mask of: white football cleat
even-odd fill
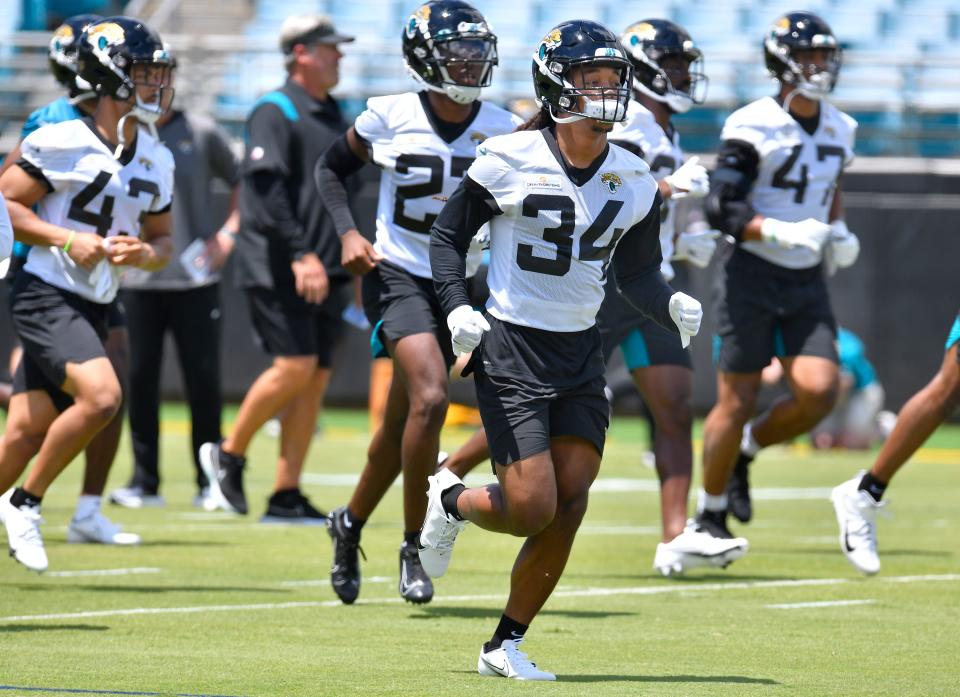
[[[142,487],[136,486],[118,488],[111,492],[109,496],[110,503],[127,508],[137,509],[151,507],[164,507],[166,504],[164,497],[157,494],[146,494]]]
[[[43,520],[40,515],[39,506],[23,506],[19,508],[14,507],[9,501],[14,489],[10,489],[0,499],[0,520],[7,530],[10,556],[30,570],[41,573],[48,569],[48,561],[39,527]]]
[[[866,575],[873,575],[879,572],[881,566],[877,551],[876,515],[886,502],[878,502],[867,492],[858,488],[864,473],[862,470],[857,476],[839,485],[832,490],[831,497],[839,526],[839,539],[841,548],[852,565]]]
[[[89,543],[124,546],[137,545],[141,542],[140,536],[133,533],[123,532],[120,526],[107,519],[98,509],[97,511],[80,519],[72,518],[67,533],[67,543]]]
[[[691,569],[706,566],[723,568],[744,555],[748,549],[748,541],[743,538],[719,538],[689,525],[682,533],[669,542],[658,544],[653,565],[663,576],[668,577],[682,574]]]
[[[442,468],[434,475],[428,477],[429,484],[427,510],[423,526],[420,533],[418,547],[421,564],[428,575],[432,578],[438,578],[443,576],[449,565],[455,540],[460,531],[466,526],[467,521],[459,521],[446,513],[441,502],[441,493],[463,481],[447,468]]]
[[[523,639],[504,640],[499,648],[486,652],[482,646],[478,661],[478,674],[485,676],[511,678],[520,680],[541,681],[556,681],[556,676],[552,673],[540,670],[519,647]]]

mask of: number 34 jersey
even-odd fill
[[[477,146],[489,137],[512,132],[521,120],[504,109],[483,101],[475,101],[471,117],[461,124],[450,124],[437,121],[429,109],[426,93],[411,93],[372,98],[354,124],[357,134],[371,145],[373,162],[382,169],[376,225],[377,230],[375,248],[390,261],[417,277],[432,278],[429,256],[430,228],[446,201],[453,192],[476,156]],[[478,248],[468,256],[467,266],[469,276],[479,265],[482,253]]]
[[[140,129],[134,146],[124,150],[119,159],[114,159],[114,147],[104,142],[89,119],[77,119],[43,127],[29,135],[21,144],[22,158],[20,163],[31,176],[43,180],[50,190],[37,204],[37,213],[44,221],[79,232],[91,232],[107,238],[119,235],[139,236],[141,223],[148,214],[167,212],[172,202],[174,161],[168,149],[144,130]],[[98,303],[110,303],[116,295],[121,268],[103,260],[90,271],[77,266],[60,247],[33,246],[24,269],[48,283]]]
[[[559,332],[578,332],[592,327],[604,296],[604,285],[610,260],[621,237],[637,225],[650,213],[658,189],[645,161],[613,143],[588,170],[573,170],[566,166],[551,130],[537,131],[523,131],[491,139],[478,149],[479,156],[468,172],[468,177],[488,191],[501,212],[490,220],[491,229],[488,312],[496,318],[513,324]]]
[[[759,157],[758,173],[749,198],[750,205],[761,215],[783,221],[796,222],[809,218],[827,222],[837,183],[844,169],[854,158],[853,148],[857,124],[855,120],[826,101],[820,103],[820,117],[815,131],[810,135],[774,98],[766,97],[740,108],[727,118],[721,136],[722,141],[736,140],[752,145]],[[785,249],[772,243],[751,240],[740,243],[743,248],[773,263],[790,268],[808,268],[820,263],[819,255],[806,248]]]

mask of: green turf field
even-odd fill
[[[257,525],[271,482],[276,441],[262,435],[255,441],[247,480],[252,513],[248,520],[195,511],[184,410],[166,407],[162,455],[166,509],[135,511],[112,508],[107,513],[144,537],[141,548],[96,548],[64,544],[82,467],[78,461],[50,491],[43,506],[50,572],[38,577],[11,561],[0,560],[0,695],[135,694],[312,697],[322,695],[685,695],[960,695],[960,428],[942,429],[895,482],[888,495],[893,518],[879,521],[882,573],[871,580],[860,577],[840,553],[828,490],[871,462],[869,454],[813,453],[802,447],[765,451],[752,472],[757,495],[755,522],[735,529],[749,538],[752,551],[725,571],[700,571],[681,581],[661,579],[650,569],[660,521],[654,473],[638,464],[643,431],[638,421],[618,418],[611,429],[601,479],[560,588],[528,633],[531,658],[559,676],[556,684],[525,684],[476,676],[477,653],[499,617],[518,540],[469,528],[461,535],[448,575],[438,581],[436,601],[424,608],[404,605],[396,592],[400,494],[395,488],[364,531],[364,583],[357,606],[340,606],[326,582],[331,548],[324,530]],[[325,509],[345,502],[367,446],[366,414],[336,411],[324,418],[325,431],[312,450],[305,489]],[[122,485],[130,469],[129,443],[124,443],[110,486]],[[444,432],[444,446],[450,449],[470,433],[460,429]],[[114,575],[79,575],[82,570],[112,570]]]

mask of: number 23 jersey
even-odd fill
[[[491,218],[490,266],[487,281],[491,293],[487,308],[490,314],[504,322],[558,332],[574,332],[592,328],[604,296],[604,285],[610,261],[619,240],[650,213],[658,189],[645,161],[617,145],[609,144],[606,151],[588,170],[567,170],[553,133],[547,129],[540,131],[524,131],[491,139],[478,149],[478,158],[468,171],[468,177],[490,193],[501,213]]]
[[[461,124],[438,123],[429,110],[426,93],[411,93],[371,98],[354,124],[357,134],[371,145],[373,162],[382,168],[376,223],[377,234],[375,248],[390,261],[417,277],[432,278],[429,256],[429,233],[432,224],[476,156],[477,146],[489,137],[509,133],[521,123],[520,119],[504,109],[483,101],[475,101],[473,116]],[[482,253],[477,249],[468,257],[468,276],[478,267]]]
[[[789,222],[799,222],[809,217],[827,223],[838,181],[844,169],[854,158],[853,147],[857,125],[855,120],[826,101],[820,102],[820,114],[816,129],[811,135],[772,97],[765,97],[741,108],[727,118],[721,136],[721,141],[741,141],[753,147],[759,158],[757,175],[748,200],[756,212],[766,217]],[[811,268],[820,262],[820,255],[807,248],[786,249],[773,243],[751,240],[740,243],[744,249],[773,263],[789,268]]]
[[[27,173],[45,183],[50,191],[37,203],[37,214],[45,221],[74,231],[96,233],[105,238],[121,235],[139,236],[141,223],[147,215],[166,212],[172,203],[174,161],[168,149],[143,129],[139,130],[135,145],[123,151],[119,159],[114,159],[114,147],[104,142],[90,119],[78,119],[42,127],[28,136],[21,145],[22,159],[20,163]],[[116,295],[121,267],[102,260],[91,271],[78,267],[60,247],[33,246],[23,269],[48,283],[98,303],[110,303]]]

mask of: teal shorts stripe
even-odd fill
[[[390,357],[381,337],[381,329],[383,324],[383,320],[379,320],[373,328],[370,338],[371,355],[373,359],[382,358],[386,358]]]
[[[642,334],[639,330],[635,329],[620,343],[620,346],[626,366],[630,371],[640,368],[648,367],[651,365],[649,353],[646,343]]]
[[[945,350],[949,350],[952,346],[960,341],[960,314],[958,316],[953,324],[945,345]]]

